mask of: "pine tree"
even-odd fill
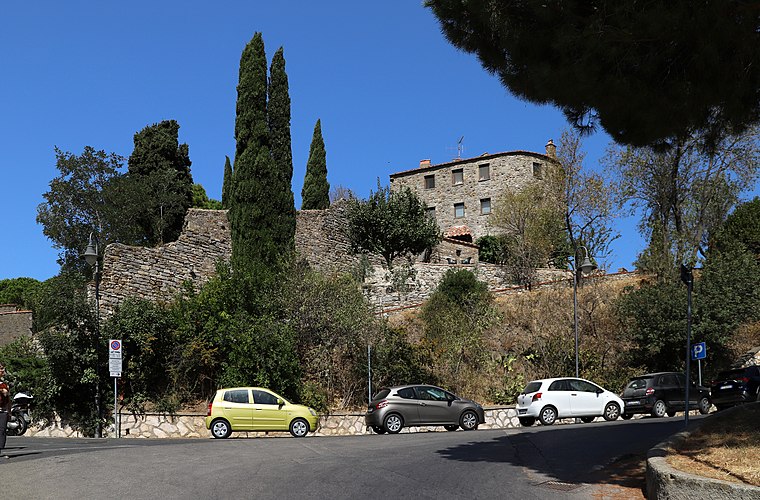
[[[145,233],[145,244],[157,244],[176,240],[181,231],[187,209],[193,205],[193,181],[190,169],[189,149],[187,144],[179,144],[178,139],[179,124],[174,120],[167,120],[146,127],[134,135],[134,149],[128,160],[128,180],[140,185],[140,189],[145,195],[137,218]]]
[[[241,55],[235,132],[236,138],[236,152],[229,215],[232,237],[232,256],[231,263],[234,270],[245,272],[252,270],[259,264],[271,267],[277,264],[283,255],[292,249],[295,223],[289,232],[281,220],[285,204],[281,201],[284,196],[282,178],[271,153],[267,111],[267,71],[265,50],[261,33],[256,33]]]
[[[229,157],[225,155],[225,161],[223,182],[222,191],[222,206],[225,210],[229,208],[232,185],[232,181],[233,173]]]
[[[281,46],[274,55],[270,67],[270,76],[268,109],[268,119],[271,149],[277,175],[274,177],[276,185],[271,186],[270,195],[270,202],[277,217],[273,221],[274,225],[273,232],[277,244],[285,253],[293,248],[296,222],[295,215],[294,196],[291,188],[293,172],[290,126],[291,114],[291,104],[289,94],[288,78],[285,69],[284,51]]]
[[[302,209],[325,209],[329,207],[329,192],[330,188],[327,177],[326,153],[321,130],[321,120],[317,120],[315,127],[311,144],[309,157],[307,163],[303,189],[302,190]]]

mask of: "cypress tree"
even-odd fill
[[[235,131],[236,143],[232,196],[230,202],[229,218],[231,227],[232,245],[231,264],[234,270],[244,272],[252,270],[258,262],[271,263],[277,259],[278,251],[272,233],[272,220],[280,215],[273,212],[269,202],[274,179],[275,169],[270,151],[267,121],[267,71],[265,50],[261,33],[256,33],[243,51],[240,62]]]
[[[326,153],[321,130],[321,120],[318,119],[315,126],[305,173],[304,185],[302,191],[302,209],[325,209],[329,207],[329,184],[327,180],[327,176]]]
[[[294,238],[296,221],[295,217],[294,196],[292,190],[292,180],[293,170],[290,125],[291,115],[291,104],[289,94],[288,79],[285,69],[284,49],[280,47],[274,55],[270,67],[270,82],[269,86],[268,115],[269,133],[272,157],[275,165],[276,173],[273,179],[276,184],[271,186],[270,195],[270,202],[275,215],[273,233],[277,244],[284,253],[294,248]]]
[[[225,155],[225,161],[223,182],[222,191],[222,206],[225,210],[229,208],[232,185],[232,179],[233,173],[229,157]]]

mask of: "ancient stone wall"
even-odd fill
[[[104,318],[110,315],[116,306],[129,297],[136,297],[158,302],[170,302],[180,290],[185,280],[200,286],[214,275],[217,263],[221,260],[228,261],[231,255],[231,240],[226,211],[191,209],[186,215],[183,231],[177,241],[154,248],[128,246],[120,244],[110,244],[105,251],[102,279],[100,284],[101,312]]]
[[[226,211],[191,209],[186,217],[184,230],[177,241],[157,248],[131,247],[119,244],[109,245],[106,249],[101,287],[101,314],[104,319],[114,312],[115,307],[129,297],[136,297],[158,302],[171,301],[181,289],[184,282],[188,281],[199,287],[214,275],[217,262],[229,260],[231,253],[230,231]],[[432,253],[431,262],[415,262],[405,287],[398,287],[377,256],[369,259],[371,267],[362,285],[363,291],[371,303],[384,309],[392,309],[421,303],[430,296],[446,272],[451,269],[466,269],[472,271],[493,290],[513,288],[509,278],[500,266],[479,262],[477,246],[455,240],[445,239]],[[297,253],[315,268],[327,273],[353,272],[360,266],[358,257],[350,255],[350,246],[346,231],[346,205],[339,203],[327,210],[308,210],[298,212],[295,237]],[[537,282],[559,282],[559,286],[566,286],[570,283],[568,272],[555,269],[545,269],[538,272]]]
[[[31,335],[32,321],[32,311],[26,310],[19,310],[17,306],[13,304],[4,304],[0,306],[0,346],[10,343],[19,338]]]
[[[299,257],[310,263],[314,268],[326,273],[335,273],[350,272],[358,265],[359,257],[350,254],[350,243],[347,232],[348,222],[346,214],[349,203],[343,201],[333,204],[328,210],[302,210],[297,212],[295,242],[295,246]]]

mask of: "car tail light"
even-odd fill
[[[744,383],[748,383],[749,382],[749,378],[747,377],[742,377],[737,380]]]
[[[387,400],[382,400],[376,404],[376,409],[378,409],[378,410],[387,406],[388,402]]]
[[[655,391],[653,387],[652,389],[651,387],[646,389],[645,394],[648,396],[654,394]]]
[[[212,403],[208,403],[208,405],[207,416],[211,416],[212,412]]]
[[[543,393],[539,392],[535,394],[534,394],[532,398],[532,402],[534,402],[540,400],[542,396],[542,394]]]

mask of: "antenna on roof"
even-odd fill
[[[461,136],[457,142],[456,151],[457,149],[457,154],[456,158],[453,159],[455,160],[460,160],[462,156],[462,153],[464,149],[463,142],[464,136]],[[449,147],[445,148],[448,150],[452,150],[454,148]]]

